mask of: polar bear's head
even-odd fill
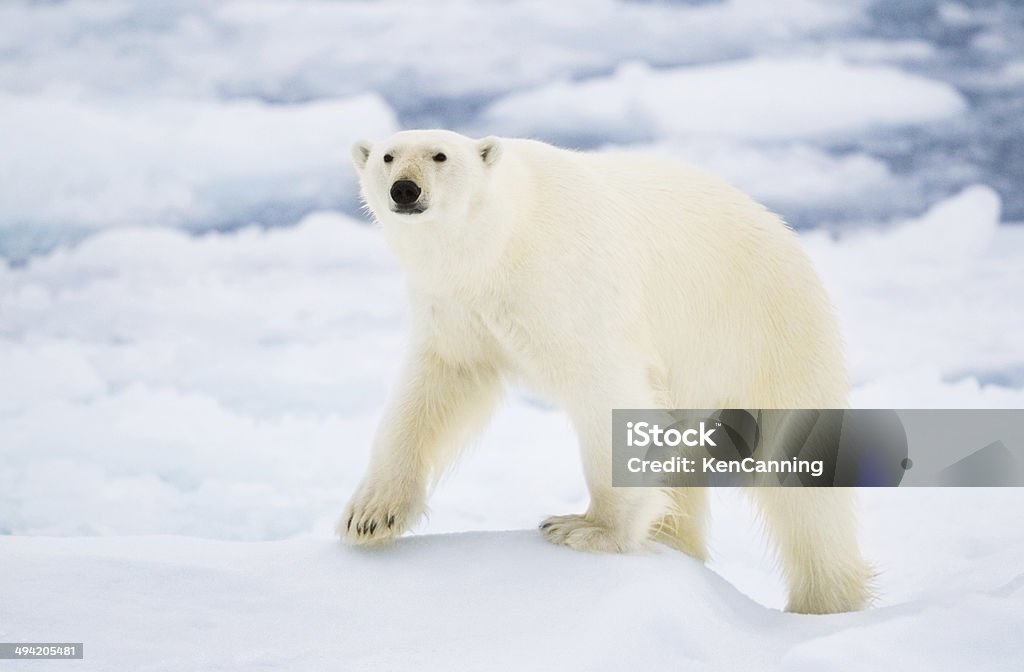
[[[379,222],[405,224],[464,217],[487,187],[491,170],[502,154],[500,141],[493,137],[475,140],[450,131],[436,130],[401,131],[385,141],[374,144],[364,141],[356,142],[352,148],[352,156],[360,178],[361,192],[364,200]]]

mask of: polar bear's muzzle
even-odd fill
[[[420,213],[426,210],[426,205],[418,201],[423,191],[414,181],[407,179],[400,179],[393,183],[390,190],[391,204],[391,211],[403,214],[415,214]]]

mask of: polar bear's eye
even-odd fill
[[[390,154],[386,154],[382,157],[385,163],[390,163],[392,162],[394,157]]]
[[[433,156],[433,160],[436,162],[442,162],[446,161],[447,158],[445,154],[439,152]]]

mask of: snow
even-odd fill
[[[823,617],[792,615],[764,607],[694,560],[663,548],[635,556],[591,555],[549,545],[535,532],[484,532],[414,537],[384,552],[355,549],[316,539],[247,543],[160,536],[125,538],[0,538],[6,569],[0,576],[0,592],[8,597],[0,608],[0,639],[84,641],[83,669],[167,670],[342,669],[434,670],[805,669],[877,670],[904,662],[916,668],[1011,670],[1024,654],[1024,574],[1020,573],[1024,536],[1003,526],[1012,521],[1005,510],[999,524],[992,520],[970,535],[981,551],[972,553],[965,544],[941,544],[931,549],[931,562],[921,564],[911,555],[894,559],[890,571],[907,577],[904,589],[881,607],[864,612]],[[879,505],[868,520],[892,552],[896,535],[909,533],[915,542],[942,536],[945,521],[931,514],[957,512],[943,492],[921,490],[885,493],[913,518],[892,519]],[[1014,505],[1013,495],[982,500]],[[42,594],[59,595],[61,600],[40,600]]]
[[[0,445],[0,548],[5,570],[0,576],[0,640],[60,639],[86,642],[84,669],[317,669],[343,663],[356,669],[447,669],[457,664],[502,669],[615,669],[621,665],[817,669],[843,661],[844,669],[877,669],[883,661],[906,660],[942,669],[1010,669],[1021,653],[1024,520],[1018,490],[882,490],[862,493],[865,551],[880,568],[878,607],[860,614],[813,619],[783,614],[784,595],[753,514],[734,491],[714,491],[711,572],[662,547],[632,557],[589,556],[547,546],[529,529],[546,515],[581,510],[587,502],[571,430],[562,414],[516,393],[462,465],[436,489],[429,518],[394,550],[367,554],[330,541],[333,522],[356,483],[404,341],[403,277],[375,231],[343,215],[325,212],[309,215],[293,228],[190,235],[166,228],[115,228],[16,268],[0,267],[0,404],[4,440]],[[999,200],[989,188],[974,186],[913,220],[835,237],[812,232],[803,237],[842,313],[854,367],[856,406],[1021,407],[1022,389],[979,382],[984,373],[1018,360],[1020,314],[997,309],[1023,289],[1024,229],[999,226]],[[928,339],[892,338],[890,329],[931,335]]]
[[[385,137],[398,128],[392,111],[377,95],[365,94],[335,101],[321,101],[278,107],[258,101],[212,102],[153,99],[143,103],[104,99],[74,99],[45,95],[0,95],[4,121],[0,126],[0,173],[6,177],[0,181],[0,235],[36,238],[61,235],[63,229],[81,233],[105,227],[144,223],[201,229],[233,224],[244,225],[275,209],[298,214],[312,208],[337,207],[356,198],[354,170],[343,181],[338,161],[360,134]]]
[[[802,226],[912,214],[976,180],[993,185],[1017,218],[1024,205],[1007,170],[1016,168],[1012,127],[1013,42],[967,58],[981,73],[957,78],[969,91],[941,79],[946,51],[960,43],[893,35],[902,14],[878,17],[862,3],[815,0],[676,3],[591,2],[586,13],[569,4],[527,0],[481,3],[449,0],[431,7],[396,3],[190,1],[175,3],[7,3],[0,12],[0,255],[20,261],[113,226],[174,226],[192,231],[231,230],[250,224],[288,226],[313,209],[328,208],[353,213],[354,177],[347,165],[347,147],[356,136],[383,137],[398,127],[441,126],[469,132],[534,135],[566,145],[655,144],[697,161],[712,153],[713,165]],[[1014,24],[993,10],[979,11],[967,27],[955,21],[947,29],[1009,31]],[[938,150],[941,169],[907,164],[906,142],[915,156]],[[941,151],[951,134],[967,152]],[[786,168],[765,181],[763,164]],[[710,144],[715,148],[688,157],[686,149]],[[953,21],[946,4],[936,20]],[[530,44],[530,58],[520,57],[523,44]],[[879,133],[900,132],[898,142]],[[746,158],[728,166],[730,154]]]
[[[504,97],[485,112],[485,121],[509,129],[516,135],[569,135],[576,129],[586,129],[585,133],[621,140],[692,134],[736,136],[757,139],[773,139],[858,132],[872,126],[907,125],[953,116],[966,110],[966,101],[953,87],[884,66],[851,65],[837,58],[758,58],[715,65],[657,71],[642,62],[622,65],[612,75],[582,82],[563,82]]]
[[[936,384],[941,376],[964,379],[966,372],[998,369],[1020,359],[1020,335],[1024,330],[1020,312],[1008,308],[1015,297],[1021,296],[1024,273],[1024,233],[1018,228],[999,227],[999,199],[990,188],[975,186],[935,206],[918,219],[898,223],[891,229],[841,237],[837,243],[820,233],[805,235],[807,248],[815,260],[839,312],[855,379],[861,382],[879,378],[893,380],[908,373],[930,371]],[[904,404],[974,407],[982,401],[972,402],[969,395],[948,394],[952,389],[937,385],[929,390],[923,386],[913,393],[902,389]],[[854,397],[855,405],[900,405],[898,394],[886,394],[883,400],[858,389]],[[1018,394],[993,390],[984,395],[986,404],[1017,406],[1024,400]]]
[[[720,176],[762,202],[770,202],[778,212],[787,212],[791,207],[814,213],[818,223],[822,224],[855,218],[869,212],[882,201],[878,193],[890,193],[906,197],[915,191],[914,185],[904,177],[894,174],[885,163],[870,155],[859,152],[838,155],[824,151],[805,141],[754,143],[731,138],[693,135],[682,138],[624,145],[613,144],[606,147],[656,153],[685,160]]]
[[[752,512],[737,492],[713,492],[712,560],[706,569],[662,547],[631,557],[590,556],[544,545],[533,528],[546,515],[581,511],[588,502],[572,430],[563,414],[518,390],[431,498],[431,515],[391,551],[364,553],[333,542],[331,528],[366,467],[369,444],[405,349],[404,274],[358,209],[347,147],[356,138],[380,139],[398,128],[440,126],[470,133],[535,136],[567,146],[660,152],[705,166],[762,200],[797,226],[840,314],[858,407],[1024,408],[1024,242],[1021,145],[1022,9],[1010,4],[735,0],[673,3],[599,0],[586,6],[531,0],[435,3],[189,0],[173,3],[2,3],[0,11],[0,535],[0,640],[85,641],[84,669],[834,669],[1015,669],[1022,660],[1024,517],[1019,489],[878,490],[861,493],[865,552],[880,568],[878,606],[863,613],[824,617],[784,615],[784,592]]]
[[[562,77],[606,70],[625,59],[663,60],[700,60],[711,54],[743,54],[754,45],[764,47],[794,41],[852,19],[857,9],[829,1],[793,0],[768,6],[756,0],[737,0],[693,6],[658,3],[652,5],[604,0],[590,2],[585,12],[570,4],[528,0],[480,3],[469,0],[442,0],[431,4],[260,0],[209,1],[187,0],[152,8],[145,3],[85,3],[0,6],[0,45],[18,58],[0,59],[0,86],[26,91],[85,88],[105,93],[146,92],[178,96],[236,95],[281,101],[347,96],[371,87],[386,91],[391,101],[403,109],[422,105],[424,98],[470,97],[483,99]],[[530,44],[530,58],[522,58],[523,44]],[[644,41],[625,38],[644,33]],[[680,28],[690,36],[680,41]]]
[[[323,212],[309,215],[293,228],[190,235],[167,228],[114,228],[0,274],[0,367],[0,411],[4,418],[0,487],[1,526],[13,534],[188,534],[245,540],[278,539],[301,534],[326,534],[360,475],[376,422],[405,348],[404,276],[375,231],[342,214]],[[1020,407],[1024,402],[1020,383],[991,384],[990,372],[1011,369],[1020,359],[1021,313],[1002,308],[1024,292],[1024,229],[999,226],[999,198],[980,185],[940,203],[919,218],[839,236],[812,231],[802,236],[839,310],[855,383],[853,402],[859,407]],[[562,414],[516,392],[468,463],[439,488],[427,532],[528,527],[545,514],[580,508],[586,501],[568,424]]]

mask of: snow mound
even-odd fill
[[[601,148],[659,154],[696,165],[728,181],[775,211],[789,216],[797,213],[801,223],[816,226],[848,220],[871,219],[881,211],[887,216],[892,212],[890,198],[894,194],[903,197],[904,203],[920,198],[913,191],[913,184],[904,176],[894,174],[887,164],[873,156],[860,152],[841,154],[825,152],[804,139],[787,142],[752,142],[742,139],[693,135],[669,140],[631,145],[606,145]]]
[[[619,67],[614,74],[582,82],[563,82],[508,96],[494,103],[485,113],[485,120],[509,134],[572,137],[585,128],[588,135],[621,142],[695,134],[722,135],[752,139],[778,139],[855,132],[874,127],[916,124],[952,116],[966,110],[966,101],[952,86],[885,66],[848,64],[839,59],[762,57],[714,65],[655,70],[643,63],[630,63]]]
[[[874,384],[855,393],[854,405],[905,407],[1019,407],[1024,400],[1023,390],[991,390],[992,394],[970,395],[970,385],[957,391],[943,388],[941,379],[954,380],[989,369],[1014,368],[1022,362],[1018,334],[1024,333],[1024,320],[1018,311],[1007,310],[1010,297],[1024,293],[1024,228],[999,226],[1000,199],[992,189],[978,184],[940,202],[916,219],[898,222],[883,230],[867,230],[834,238],[823,232],[806,233],[802,239],[827,287],[841,319],[852,371],[858,383],[874,379]],[[887,391],[878,384],[884,377],[900,386]]]
[[[632,557],[583,554],[546,544],[534,531],[433,536],[404,539],[391,549],[366,551],[317,540],[245,543],[166,537],[56,539],[48,538],[0,538],[6,569],[0,576],[3,601],[0,637],[8,641],[83,641],[85,656],[75,669],[360,670],[428,670],[815,669],[878,670],[901,658],[928,670],[1005,669],[1024,654],[1019,633],[1024,612],[1024,574],[991,576],[986,585],[864,612],[823,617],[793,615],[762,607],[691,559],[666,549]],[[59,600],[40,600],[40,594],[61,596]]]

